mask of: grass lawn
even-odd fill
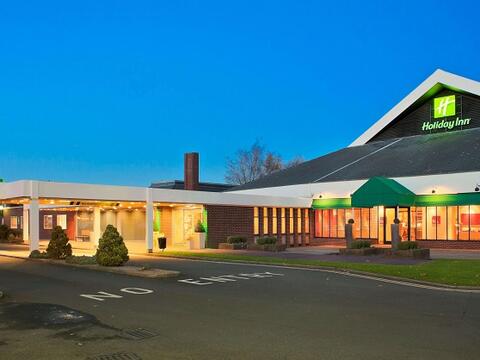
[[[399,277],[409,279],[419,280],[449,285],[466,286],[480,286],[480,260],[457,260],[445,259],[433,260],[417,265],[401,265],[354,263],[350,262],[332,262],[317,260],[295,259],[286,259],[270,257],[216,253],[198,253],[183,251],[166,251],[166,252],[154,254],[157,256],[174,257],[187,257],[211,260],[253,262],[257,263],[283,265],[318,267],[330,267],[335,269],[350,270],[354,270],[372,273]]]

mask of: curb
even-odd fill
[[[393,282],[402,285],[417,285],[433,289],[463,292],[469,292],[480,293],[480,287],[470,286],[458,286],[431,282],[413,279],[380,274],[357,270],[346,269],[324,266],[277,263],[272,263],[243,260],[234,260],[218,258],[206,258],[183,256],[160,255],[152,254],[147,254],[147,256],[162,258],[173,258],[189,260],[231,263],[257,265],[303,270],[316,270],[345,275],[357,276],[374,280]]]
[[[142,270],[141,267],[128,266],[112,267],[105,267],[97,265],[87,265],[71,264],[61,260],[27,258],[13,255],[8,255],[0,254],[0,256],[25,260],[28,261],[37,262],[83,269],[91,270],[96,271],[105,272],[138,277],[149,278],[168,278],[177,277],[181,274],[179,271],[167,270],[160,269],[156,268],[146,269]]]

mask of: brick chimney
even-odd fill
[[[198,190],[199,186],[199,154],[196,152],[192,152],[190,153],[185,153],[184,158],[184,190]]]

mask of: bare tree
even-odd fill
[[[267,151],[265,147],[258,140],[248,149],[244,149],[238,150],[234,158],[227,159],[225,180],[231,184],[244,184],[283,169],[296,165],[303,162],[303,158],[297,157],[288,162],[284,163],[280,155]]]

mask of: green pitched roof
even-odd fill
[[[413,206],[415,202],[415,194],[407,188],[392,179],[384,177],[374,177],[370,179],[353,193],[351,197],[351,201],[352,207],[361,207],[386,206]]]

